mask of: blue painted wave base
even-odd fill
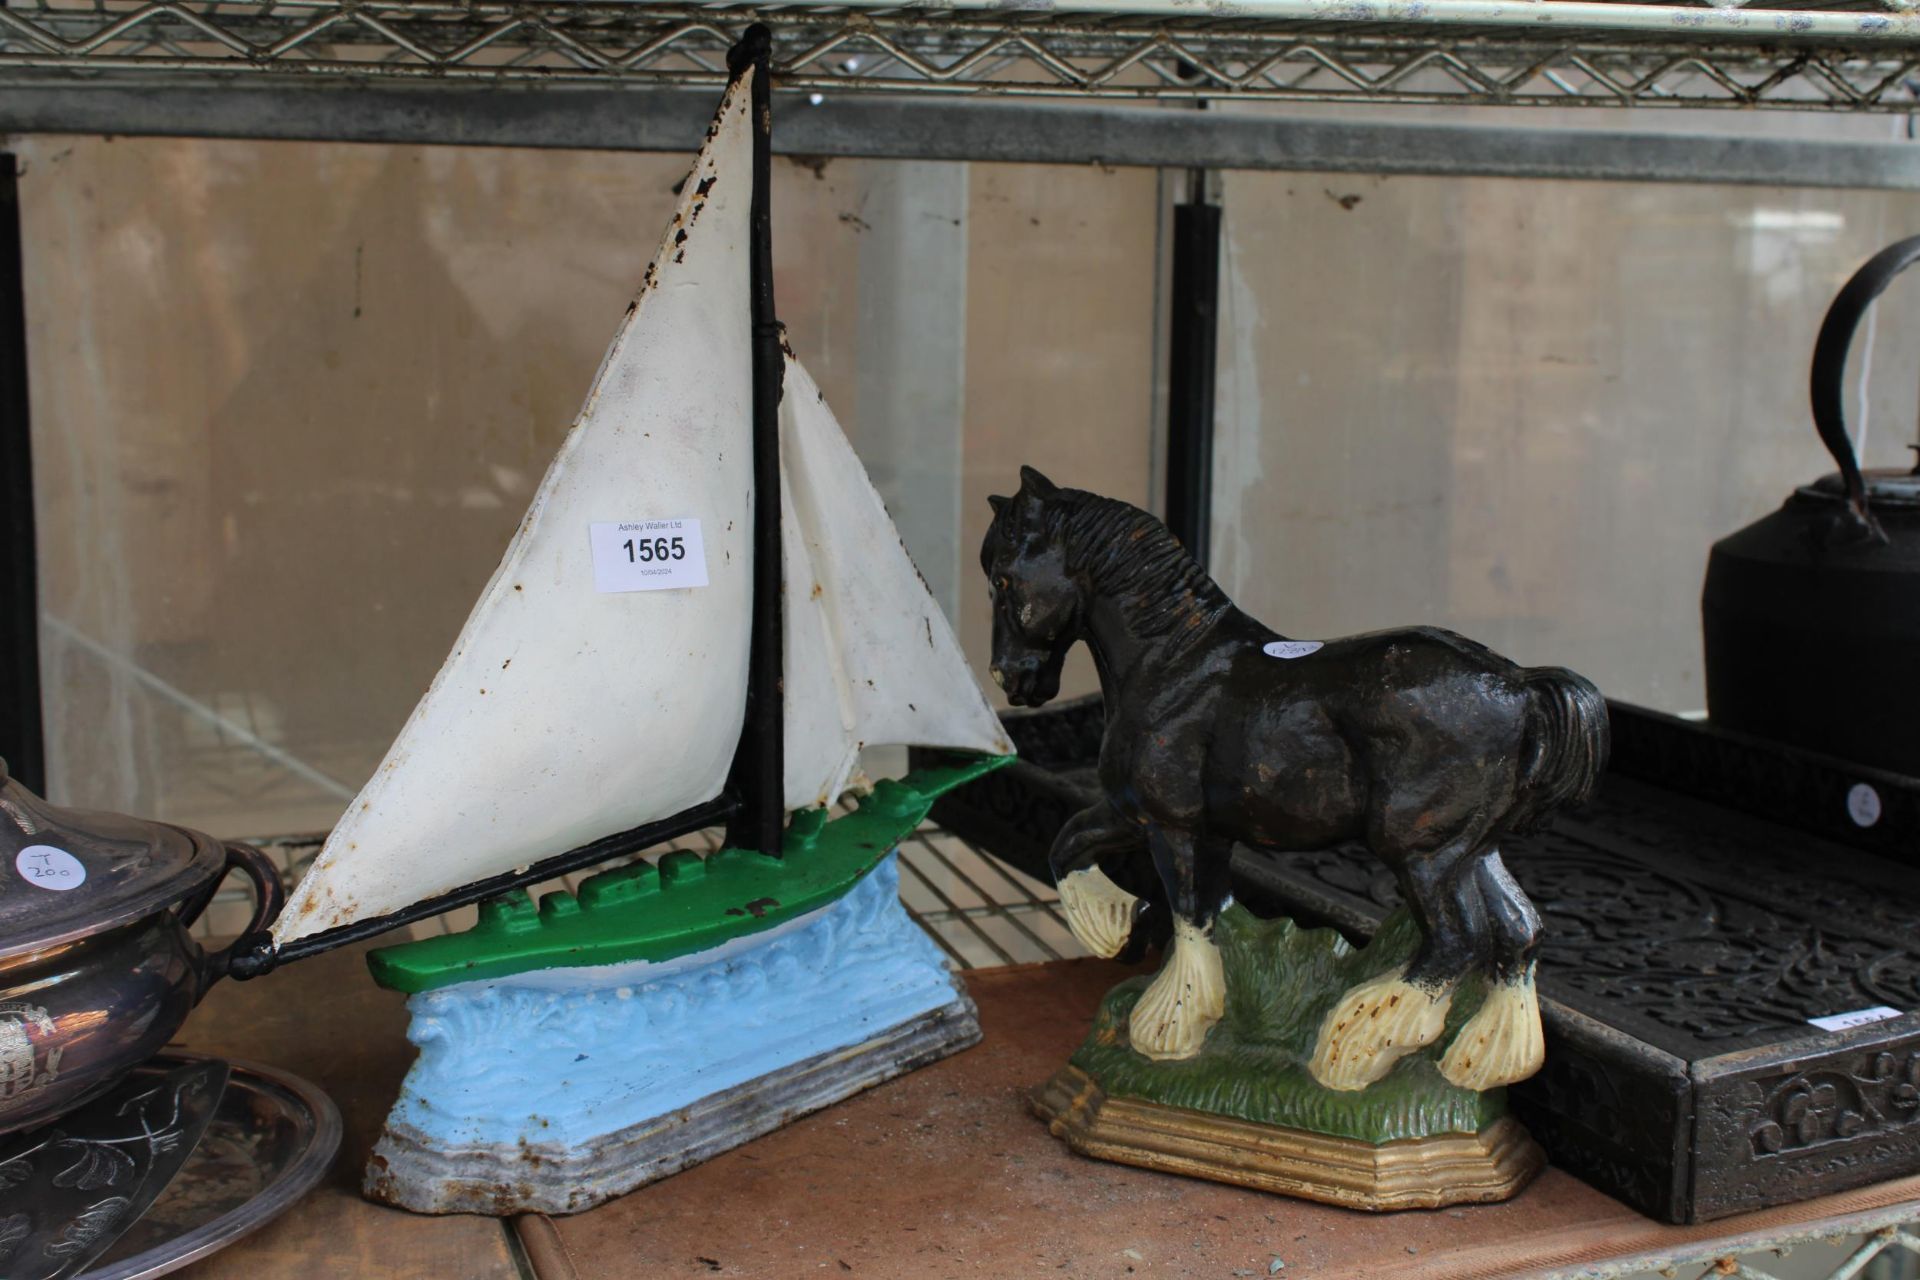
[[[898,900],[897,852],[829,907],[782,928],[675,961],[540,971],[430,990],[410,997],[410,1039],[419,1049],[368,1175],[369,1194],[412,1208],[475,1211],[474,1204],[448,1203],[444,1187],[393,1185],[408,1182],[505,1181],[503,1169],[526,1154],[564,1171],[569,1151],[591,1152],[604,1167],[609,1136],[645,1135],[650,1160],[704,1100],[756,1093],[741,1090],[904,1027],[952,1022],[959,1006],[965,1033],[945,1033],[940,1044],[873,1077],[885,1078],[978,1039],[972,1007],[934,943],[912,922]],[[856,1082],[829,1095],[812,1086],[826,1102],[865,1086]],[[535,1206],[501,1205],[477,1211],[507,1212]]]

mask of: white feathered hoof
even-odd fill
[[[1314,1078],[1326,1088],[1342,1091],[1358,1091],[1386,1076],[1399,1059],[1435,1041],[1443,1031],[1452,991],[1433,992],[1405,981],[1404,968],[1386,973],[1353,988],[1327,1014],[1321,1026],[1309,1068]]]
[[[1544,1040],[1532,965],[1519,980],[1495,985],[1483,1004],[1456,1036],[1440,1062],[1440,1071],[1449,1082],[1463,1089],[1481,1091],[1518,1082],[1535,1074],[1545,1062]]]
[[[1069,927],[1076,939],[1094,955],[1106,958],[1117,957],[1131,934],[1137,897],[1121,888],[1096,866],[1069,873],[1058,882],[1058,890]]]
[[[1154,1060],[1178,1060],[1194,1057],[1200,1050],[1210,1029],[1224,1016],[1225,985],[1220,952],[1207,931],[1179,918],[1175,920],[1173,943],[1166,961],[1130,1013],[1129,1037],[1135,1051]]]

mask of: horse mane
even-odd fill
[[[1199,622],[1233,605],[1230,599],[1158,518],[1126,502],[1084,491],[1059,488],[1039,506],[1050,532],[1061,539],[1068,573],[1085,575],[1099,594],[1130,601],[1129,624],[1141,635],[1162,635]]]

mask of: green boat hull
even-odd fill
[[[377,949],[368,958],[377,984],[408,993],[542,969],[675,959],[795,920],[843,896],[920,825],[939,796],[1013,761],[1012,755],[957,758],[879,783],[854,811],[829,821],[825,808],[797,811],[790,820],[782,858],[730,847],[707,856],[682,851],[597,874],[582,882],[577,895],[562,890],[544,894],[537,906],[523,889],[483,903],[478,923],[468,931]]]

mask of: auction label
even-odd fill
[[[1324,647],[1323,642],[1308,640],[1280,640],[1263,645],[1263,652],[1269,656],[1284,659],[1296,659],[1312,654]]]
[[[709,585],[700,522],[692,518],[590,523],[590,538],[596,592],[609,593],[702,587]]]
[[[1882,802],[1877,790],[1869,784],[1862,782],[1854,785],[1847,794],[1846,805],[1850,819],[1859,827],[1866,828],[1876,824],[1882,813]]]
[[[1839,1031],[1901,1016],[1901,1011],[1885,1006],[1878,1006],[1861,1010],[1809,1019],[1811,1024],[1828,1031]]]
[[[54,846],[35,844],[21,849],[15,859],[16,872],[29,883],[48,890],[63,891],[75,889],[84,884],[87,874],[85,866],[70,853]]]

